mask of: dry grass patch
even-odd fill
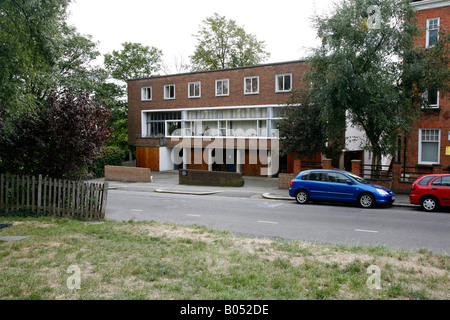
[[[246,299],[449,299],[449,257],[425,251],[413,252],[394,250],[383,247],[352,247],[316,244],[278,239],[247,238],[198,226],[184,226],[154,222],[117,222],[105,220],[101,225],[66,219],[36,218],[25,219],[19,218],[13,221],[13,227],[2,229],[1,235],[26,235],[30,238],[14,242],[0,242],[0,263],[3,269],[0,275],[1,299]],[[77,265],[81,271],[81,290],[69,290],[66,284],[69,275],[66,269],[71,265]],[[366,283],[368,277],[367,269],[371,264],[381,268],[381,290],[369,289]]]

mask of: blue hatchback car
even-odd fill
[[[341,201],[358,203],[362,208],[370,208],[377,204],[384,205],[392,205],[395,200],[395,194],[387,188],[377,185],[372,184],[363,178],[349,172],[337,170],[331,170],[319,169],[317,170],[308,170],[300,172],[295,179],[291,180],[291,186],[289,190],[289,195],[295,198],[299,204],[304,204],[311,200],[322,200]]]

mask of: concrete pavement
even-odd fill
[[[203,186],[180,185],[178,182],[178,171],[173,171],[151,172],[152,182],[145,183],[135,182],[109,181],[109,189],[119,189],[132,191],[170,193],[185,194],[202,195],[206,196],[211,195],[218,195],[232,197],[238,197],[260,199],[278,200],[295,201],[293,197],[290,197],[287,189],[278,189],[278,182],[277,178],[258,177],[248,176],[244,176],[245,183],[243,187],[225,187]],[[409,194],[396,194],[396,199],[394,206],[416,206],[409,204]]]

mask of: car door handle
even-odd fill
[[[432,188],[432,190],[438,190],[438,188]]]

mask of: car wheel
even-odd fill
[[[307,191],[305,190],[298,190],[295,194],[295,198],[297,202],[297,203],[302,204],[306,204],[309,200],[309,195]]]
[[[439,207],[439,203],[437,199],[435,197],[431,196],[425,196],[425,197],[421,199],[421,208],[426,211],[436,211]]]
[[[363,193],[359,198],[359,205],[364,208],[369,208],[373,207],[375,203],[375,199],[374,198],[371,194],[367,193]]]

